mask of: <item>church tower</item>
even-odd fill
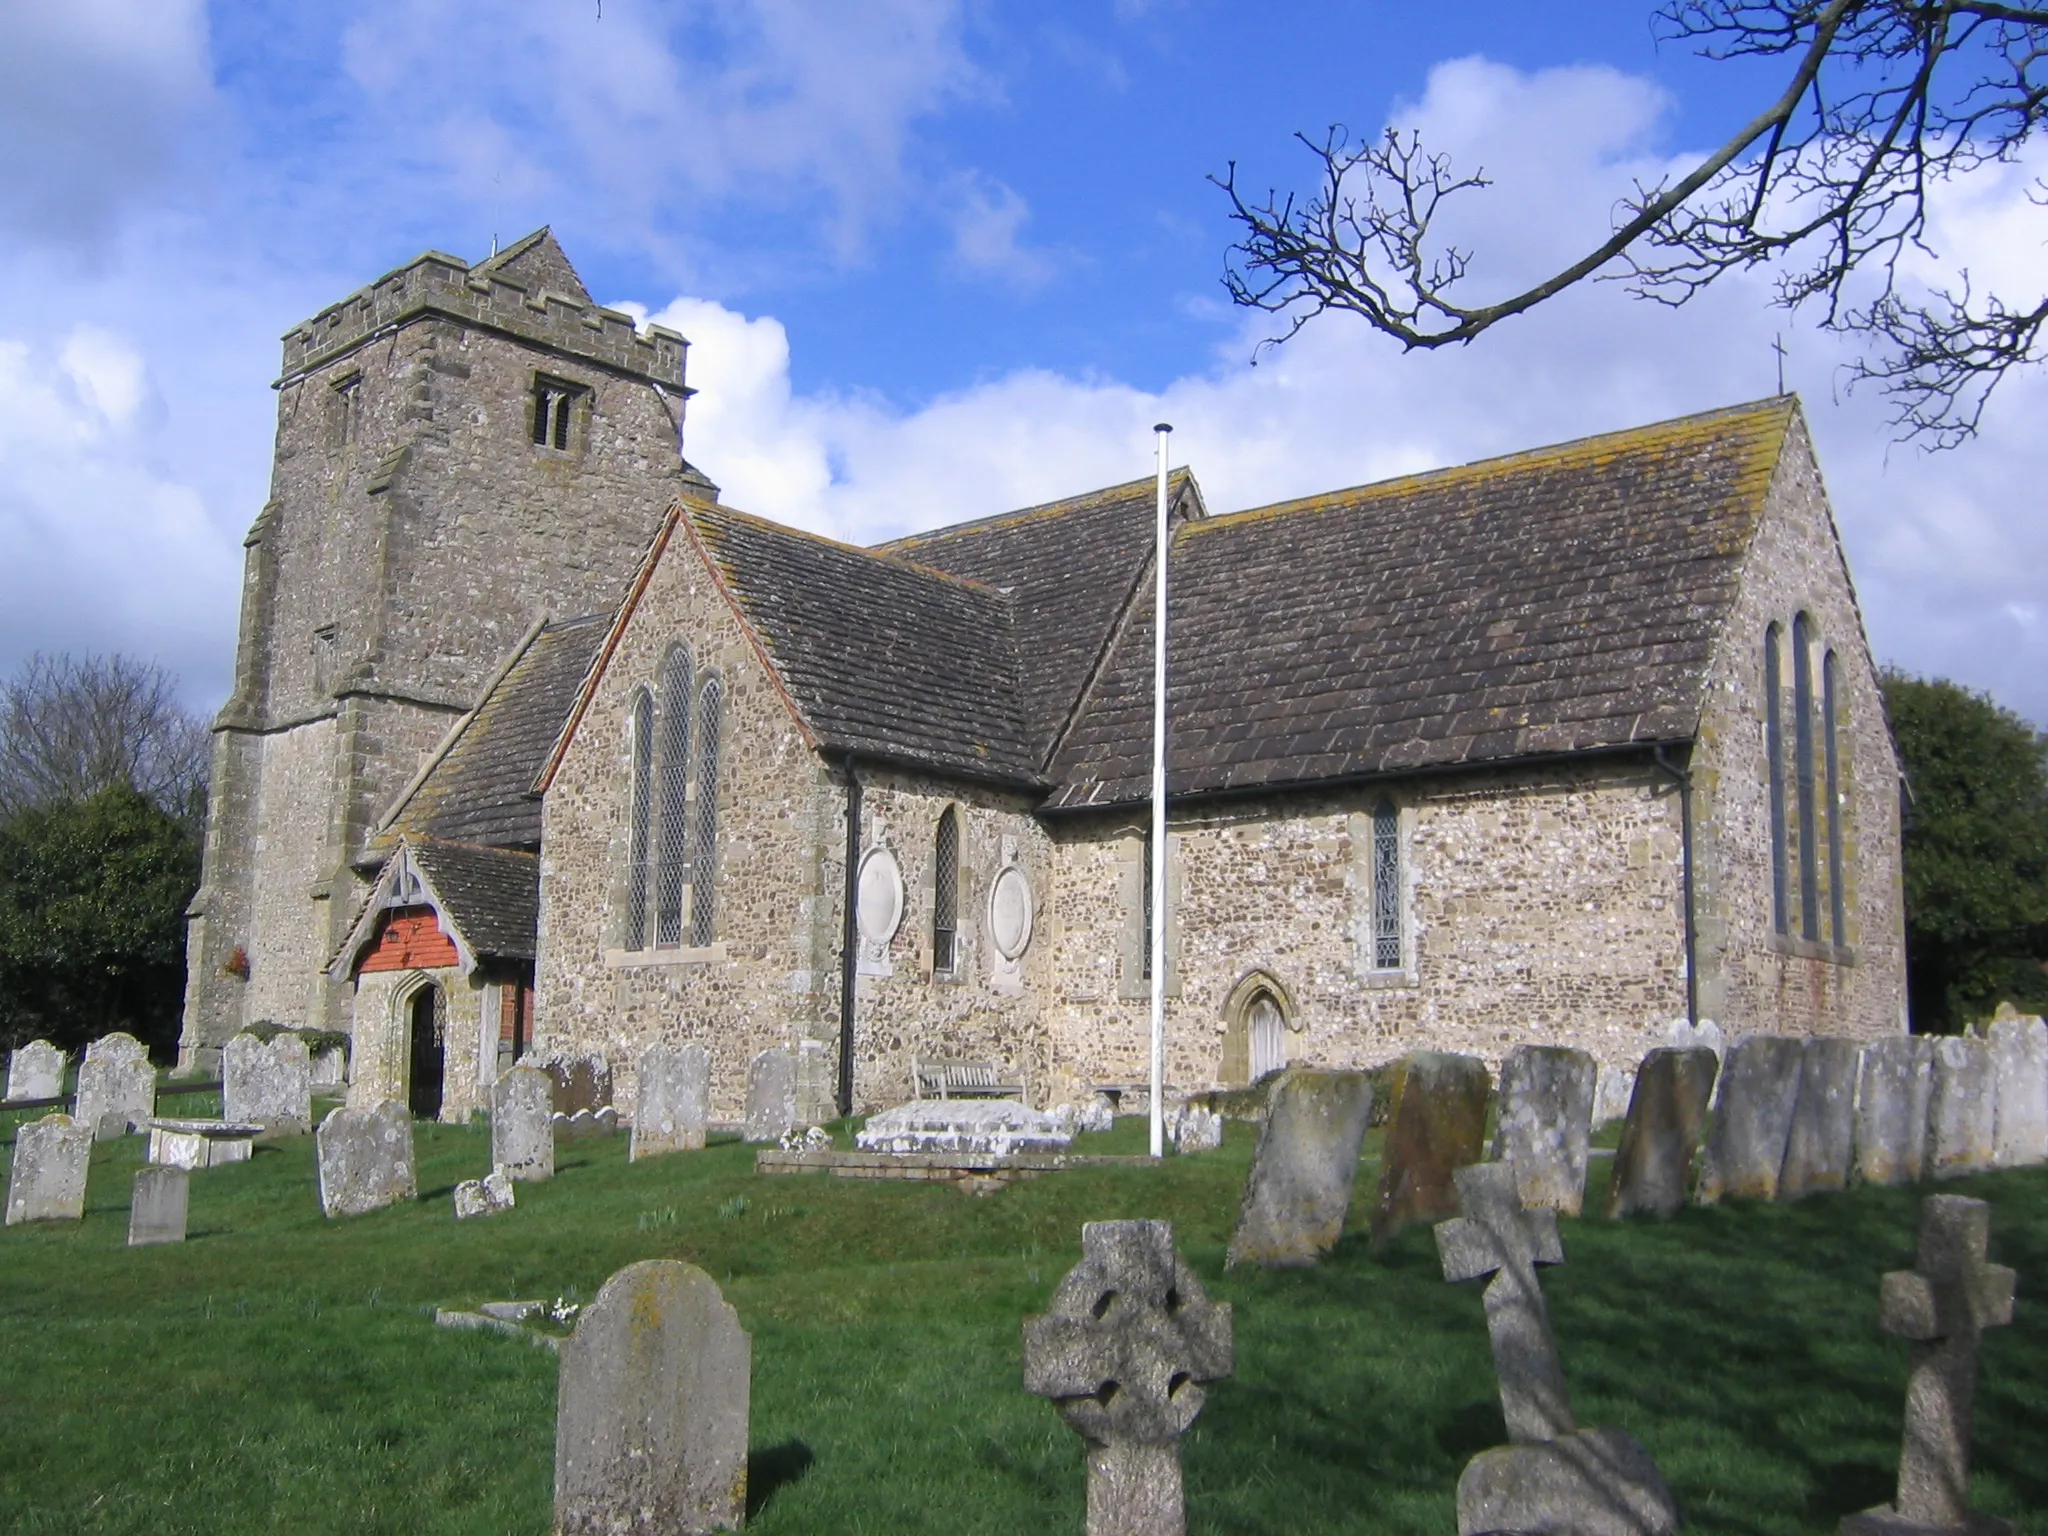
[[[681,458],[686,340],[595,304],[546,228],[475,266],[431,251],[327,309],[284,336],[271,496],[248,535],[234,694],[217,716],[203,884],[190,909],[182,1061],[202,1064],[240,1028],[260,1020],[311,1028],[343,1027],[349,1013],[322,970],[365,889],[352,864],[375,824],[534,622],[607,610],[619,600],[677,489],[700,478]]]

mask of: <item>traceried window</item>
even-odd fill
[[[1823,736],[1825,771],[1828,871],[1832,941],[1839,947],[1848,944],[1843,839],[1844,812],[1838,726],[1839,692],[1839,670],[1834,652],[1830,648],[1824,656],[1822,679]]]
[[[692,835],[691,886],[689,941],[693,946],[706,947],[714,942],[719,809],[719,782],[724,684],[716,673],[706,677],[698,697],[695,787],[691,821]]]
[[[651,694],[643,688],[634,697],[628,724],[630,770],[623,948],[633,952],[645,947],[647,931],[647,876],[651,812],[652,748],[654,729],[654,703]]]
[[[1400,829],[1398,808],[1384,800],[1374,810],[1372,820],[1372,968],[1376,970],[1399,970],[1402,966]]]
[[[957,808],[948,807],[938,820],[934,843],[933,963],[935,974],[951,975],[957,963],[958,890],[960,831]]]
[[[535,445],[565,450],[571,446],[571,434],[575,400],[581,390],[558,381],[542,377],[535,380],[532,405],[532,440]]]
[[[1764,656],[1765,734],[1769,804],[1773,921],[1774,930],[1782,935],[1789,930],[1788,880],[1788,827],[1782,715],[1781,627],[1773,622],[1766,631]]]
[[[668,654],[660,680],[659,740],[656,761],[658,809],[657,821],[658,839],[654,861],[655,947],[676,948],[683,942],[684,894],[689,885],[690,855],[689,787],[691,779],[691,704],[694,674],[688,652],[679,646]]]
[[[1818,801],[1813,721],[1815,712],[1812,657],[1812,624],[1807,614],[1796,615],[1793,628],[1793,687],[1796,814],[1800,891],[1800,936],[1809,941],[1820,940]]]

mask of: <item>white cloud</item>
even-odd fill
[[[80,325],[67,336],[57,357],[62,370],[86,401],[112,426],[123,429],[132,423],[144,401],[148,387],[145,364],[139,353],[126,341],[94,326]]]
[[[1025,199],[1007,184],[984,174],[964,174],[957,180],[958,200],[952,214],[955,262],[969,273],[997,278],[1020,290],[1038,289],[1053,275],[1055,264],[1049,253],[1026,246],[1019,237],[1031,214]]]

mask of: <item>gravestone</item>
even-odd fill
[[[2048,1026],[2039,1017],[2014,1017],[1992,1021],[1987,1030],[1987,1043],[1991,1057],[1995,1099],[1994,1128],[1994,1164],[1999,1167],[2035,1166],[2048,1160]]]
[[[288,1031],[275,1036],[267,1043],[245,1032],[230,1039],[222,1053],[223,1119],[261,1125],[269,1135],[303,1135],[312,1129],[311,1094],[311,1064],[303,1040]]]
[[[62,1095],[66,1059],[63,1052],[46,1040],[34,1040],[16,1049],[10,1057],[6,1094],[7,1100],[22,1100],[56,1098]]]
[[[1676,1214],[1687,1198],[1693,1160],[1705,1129],[1719,1062],[1711,1048],[1656,1048],[1646,1055],[1638,1072],[1628,1114],[1615,1158],[1606,1213],[1611,1219],[1645,1212],[1666,1217]]]
[[[795,1065],[796,1083],[796,1128],[823,1125],[836,1118],[836,1055],[821,1041],[808,1039],[799,1042]]]
[[[59,1112],[17,1127],[11,1163],[5,1225],[42,1220],[82,1220],[93,1134],[89,1126]]]
[[[651,1045],[642,1052],[636,1065],[635,1101],[629,1153],[630,1161],[664,1153],[704,1148],[709,1114],[710,1054],[703,1044],[692,1042],[679,1046]]]
[[[1834,1037],[1812,1037],[1803,1042],[1799,1087],[1779,1178],[1778,1199],[1795,1200],[1811,1193],[1846,1189],[1854,1154],[1854,1126],[1861,1047],[1853,1040]]]
[[[346,1049],[340,1045],[332,1045],[310,1054],[310,1085],[317,1090],[336,1090],[346,1087]]]
[[[1434,1229],[1444,1277],[1452,1282],[1491,1277],[1483,1297],[1509,1445],[1475,1455],[1460,1477],[1457,1501],[1459,1536],[1499,1532],[1571,1536],[1666,1536],[1679,1528],[1675,1501],[1646,1449],[1621,1431],[1577,1427],[1535,1267],[1564,1262],[1555,1211],[1523,1209],[1513,1170],[1498,1162],[1459,1168],[1454,1177],[1465,1216],[1441,1223]]]
[[[330,1218],[363,1214],[418,1195],[411,1115],[405,1103],[387,1099],[366,1112],[339,1107],[330,1113],[316,1131],[319,1189],[324,1214]]]
[[[1584,1051],[1552,1046],[1521,1046],[1509,1053],[1501,1068],[1494,1158],[1513,1169],[1523,1206],[1576,1215],[1581,1211],[1587,1172],[1598,1067],[1594,1058]]]
[[[1711,1049],[1717,1057],[1717,1065],[1726,1048],[1724,1032],[1713,1019],[1702,1019],[1696,1025],[1683,1018],[1672,1020],[1667,1033],[1666,1043],[1670,1048],[1682,1049],[1698,1047]]]
[[[1704,1204],[1731,1197],[1765,1200],[1775,1199],[1798,1098],[1804,1049],[1801,1039],[1753,1035],[1736,1042],[1726,1053],[1697,1199]]]
[[[1986,1263],[1991,1208],[1982,1201],[1936,1194],[1923,1200],[1916,1269],[1885,1274],[1880,1291],[1880,1327],[1912,1342],[1912,1364],[1906,1398],[1905,1423],[1895,1502],[1841,1520],[1841,1536],[1903,1536],[1940,1532],[1974,1536],[2010,1536],[2014,1526],[1968,1506],[1972,1423],[1981,1330],[2011,1322],[2015,1281],[2013,1269]]]
[[[115,1032],[88,1044],[78,1071],[75,1119],[90,1128],[98,1141],[117,1138],[154,1115],[155,1073],[140,1042],[125,1033]]]
[[[1233,1334],[1231,1308],[1210,1302],[1193,1272],[1175,1251],[1169,1222],[1119,1221],[1083,1225],[1083,1258],[1060,1283],[1045,1314],[1024,1320],[1024,1390],[1051,1400],[1065,1423],[1083,1437],[1087,1450],[1087,1536],[1184,1536],[1186,1525],[1178,1442],[1204,1406],[1204,1385],[1232,1374]]]
[[[785,1049],[771,1047],[755,1056],[748,1071],[744,1139],[750,1142],[773,1142],[790,1133],[796,1125],[795,1074],[791,1053]]]
[[[1185,1104],[1177,1109],[1172,1118],[1172,1142],[1177,1153],[1187,1154],[1218,1149],[1221,1145],[1223,1136],[1223,1118],[1213,1110],[1199,1105]]]
[[[1925,1175],[1938,1179],[1989,1169],[1994,1155],[1996,1101],[1989,1047],[1984,1040],[1968,1036],[1941,1037],[1934,1040]]]
[[[1272,1083],[1227,1260],[1227,1268],[1249,1263],[1270,1269],[1311,1265],[1341,1238],[1359,1162],[1360,1148],[1370,1117],[1373,1090],[1366,1073],[1289,1067]]]
[[[164,1243],[181,1243],[186,1240],[189,1197],[189,1172],[181,1167],[149,1166],[138,1170],[134,1177],[127,1245],[131,1247]]]
[[[736,1314],[707,1274],[685,1262],[652,1259],[630,1265],[609,1278],[560,1351],[555,1479],[556,1536],[615,1536],[629,1532],[655,1536],[739,1528],[745,1523],[751,1346]]]
[[[543,1066],[552,1084],[552,1111],[568,1116],[581,1111],[594,1112],[612,1103],[613,1087],[609,1063],[601,1057],[575,1057],[550,1060]]]
[[[1490,1078],[1484,1063],[1473,1056],[1425,1052],[1405,1059],[1383,1151],[1383,1166],[1371,1228],[1373,1245],[1382,1245],[1412,1222],[1432,1222],[1459,1212],[1454,1171],[1478,1162],[1484,1154],[1484,1133]]]
[[[514,1065],[499,1075],[492,1087],[491,1116],[492,1163],[514,1181],[539,1181],[553,1177],[555,1166],[555,1140],[551,1121],[552,1083],[547,1073],[532,1066]]]
[[[1874,1042],[1863,1050],[1855,1125],[1855,1173],[1862,1184],[1891,1185],[1916,1182],[1923,1176],[1927,1144],[1932,1077],[1933,1041],[1923,1036],[1897,1035]]]
[[[923,1099],[897,1105],[869,1117],[854,1138],[857,1150],[897,1154],[968,1153],[1003,1156],[1064,1151],[1074,1134],[1070,1124],[1057,1115],[1011,1099]]]
[[[515,1203],[514,1184],[504,1168],[494,1168],[490,1174],[481,1179],[460,1181],[455,1187],[453,1194],[454,1215],[459,1220],[482,1215],[489,1215],[514,1208]]]
[[[1632,1069],[1603,1065],[1598,1070],[1593,1118],[1595,1129],[1625,1118],[1634,1092],[1636,1072]]]

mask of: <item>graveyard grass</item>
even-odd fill
[[[519,1186],[515,1212],[455,1224],[451,1186],[487,1169],[484,1128],[419,1126],[420,1203],[331,1224],[318,1213],[310,1137],[263,1146],[251,1162],[194,1175],[188,1243],[127,1251],[124,1223],[140,1137],[95,1148],[86,1221],[0,1232],[0,1532],[542,1536],[550,1526],[555,1357],[516,1339],[435,1328],[432,1309],[512,1298],[591,1299],[608,1274],[642,1257],[687,1258],[717,1279],[754,1338],[750,1529],[762,1533],[1080,1532],[1085,1484],[1080,1441],[1021,1387],[1020,1327],[1077,1257],[1084,1220],[1165,1217],[1213,1297],[1235,1305],[1237,1375],[1218,1385],[1183,1448],[1192,1532],[1453,1532],[1455,1481],[1471,1454],[1504,1439],[1477,1285],[1444,1284],[1427,1228],[1412,1229],[1376,1256],[1365,1240],[1379,1131],[1370,1136],[1348,1236],[1320,1267],[1271,1275],[1221,1270],[1255,1133],[1232,1124],[1222,1151],[1140,1168],[1071,1171],[977,1199],[944,1187],[753,1174],[751,1149],[733,1143],[628,1165],[623,1135],[565,1142],[555,1180]],[[1543,1274],[1579,1421],[1628,1429],[1657,1456],[1695,1533],[1831,1533],[1839,1516],[1892,1495],[1908,1348],[1875,1327],[1879,1274],[1913,1263],[1918,1193],[1864,1189],[1788,1205],[1689,1209],[1672,1222],[1565,1221],[1566,1264]],[[2048,1272],[2048,1169],[1970,1177],[1941,1187],[1993,1202],[1992,1258],[2020,1271],[2015,1324],[1986,1333],[1978,1408],[1976,1503],[2048,1535]],[[1124,1121],[1097,1148],[1141,1151],[1142,1123]]]

